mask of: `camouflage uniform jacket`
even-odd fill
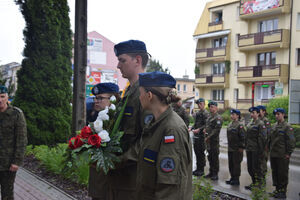
[[[221,116],[217,113],[214,114],[210,113],[210,114],[206,121],[206,128],[207,137],[209,140],[209,144],[210,148],[218,148],[219,146],[219,139],[220,129],[221,131],[223,121]]]
[[[267,140],[269,141],[271,129],[271,124],[268,118],[266,117],[262,117],[264,118],[260,118],[264,123],[266,127],[267,131]]]
[[[183,107],[182,106],[178,107],[177,105],[173,105],[172,107],[175,112],[182,118],[188,128],[189,125],[189,117],[187,113]]]
[[[291,155],[295,147],[295,140],[293,128],[291,127],[292,126],[285,121],[281,123],[277,123],[272,126],[270,137],[270,156],[273,157],[279,157],[283,158],[286,155]]]
[[[23,162],[25,149],[27,144],[27,132],[25,119],[23,113],[20,109],[16,107],[8,106],[7,110],[3,112],[0,112],[0,167],[0,171],[4,171],[9,170],[11,163],[16,165],[21,166]]]
[[[228,150],[229,151],[238,151],[239,148],[245,148],[245,129],[243,124],[239,121],[233,121],[228,125],[227,130]]]
[[[207,110],[205,109],[201,110],[196,113],[195,119],[195,123],[193,127],[191,128],[196,129],[200,128],[200,130],[203,130],[205,127],[207,118],[209,117],[209,114]]]
[[[267,142],[267,130],[265,124],[264,126],[264,122],[259,119],[255,120],[251,120],[248,124],[247,126],[246,139],[246,151],[257,151],[262,153],[265,149]]]
[[[192,200],[192,146],[189,134],[186,126],[179,116],[169,107],[158,119],[154,120],[147,126],[144,129],[141,141],[141,147],[139,153],[137,180],[137,199],[140,200]]]

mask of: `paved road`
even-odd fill
[[[14,193],[15,200],[75,200],[75,198],[74,198],[57,188],[53,185],[22,168],[20,168],[17,173],[14,189],[15,195]]]
[[[211,183],[216,189],[227,192],[233,194],[237,194],[241,197],[245,198],[250,199],[251,192],[244,189],[244,185],[249,185],[251,182],[250,176],[248,175],[246,161],[246,157],[244,152],[244,157],[242,163],[242,169],[241,176],[240,180],[241,184],[240,186],[230,186],[225,184],[225,180],[230,178],[227,159],[227,151],[226,147],[227,143],[226,133],[226,129],[222,129],[220,136],[221,151],[220,156],[220,167],[219,180]],[[299,196],[300,188],[300,165],[290,164],[289,177],[288,193],[287,194],[289,200],[300,200]],[[268,169],[267,184],[267,192],[271,192],[275,189],[272,185],[272,183],[270,163],[268,163],[269,171]],[[206,174],[208,171],[209,165],[208,166],[208,161],[205,168]],[[196,168],[195,155],[194,156],[194,169]]]

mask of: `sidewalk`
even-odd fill
[[[22,168],[20,168],[17,173],[14,189],[15,196],[15,200],[75,200],[75,198],[74,198],[58,188],[44,180],[40,178],[28,171]]]

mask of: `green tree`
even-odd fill
[[[146,71],[148,72],[159,71],[164,72],[170,74],[170,72],[168,68],[166,68],[164,69],[162,65],[158,62],[160,61],[150,59],[149,64],[147,66]]]
[[[23,109],[27,122],[29,144],[44,144],[51,145],[60,142],[65,142],[69,136],[71,131],[71,108],[70,104],[71,100],[71,81],[72,71],[71,67],[72,49],[72,43],[69,14],[68,16],[69,8],[66,0],[51,0],[47,1],[33,0],[15,0],[16,4],[20,6],[20,10],[25,18],[26,26],[23,32],[25,40],[25,46],[23,54],[22,68],[17,72],[18,80],[18,86],[15,98],[13,104]]]

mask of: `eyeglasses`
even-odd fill
[[[103,101],[105,99],[110,99],[110,97],[104,97],[98,96],[100,97],[97,97],[93,100],[96,101]]]

